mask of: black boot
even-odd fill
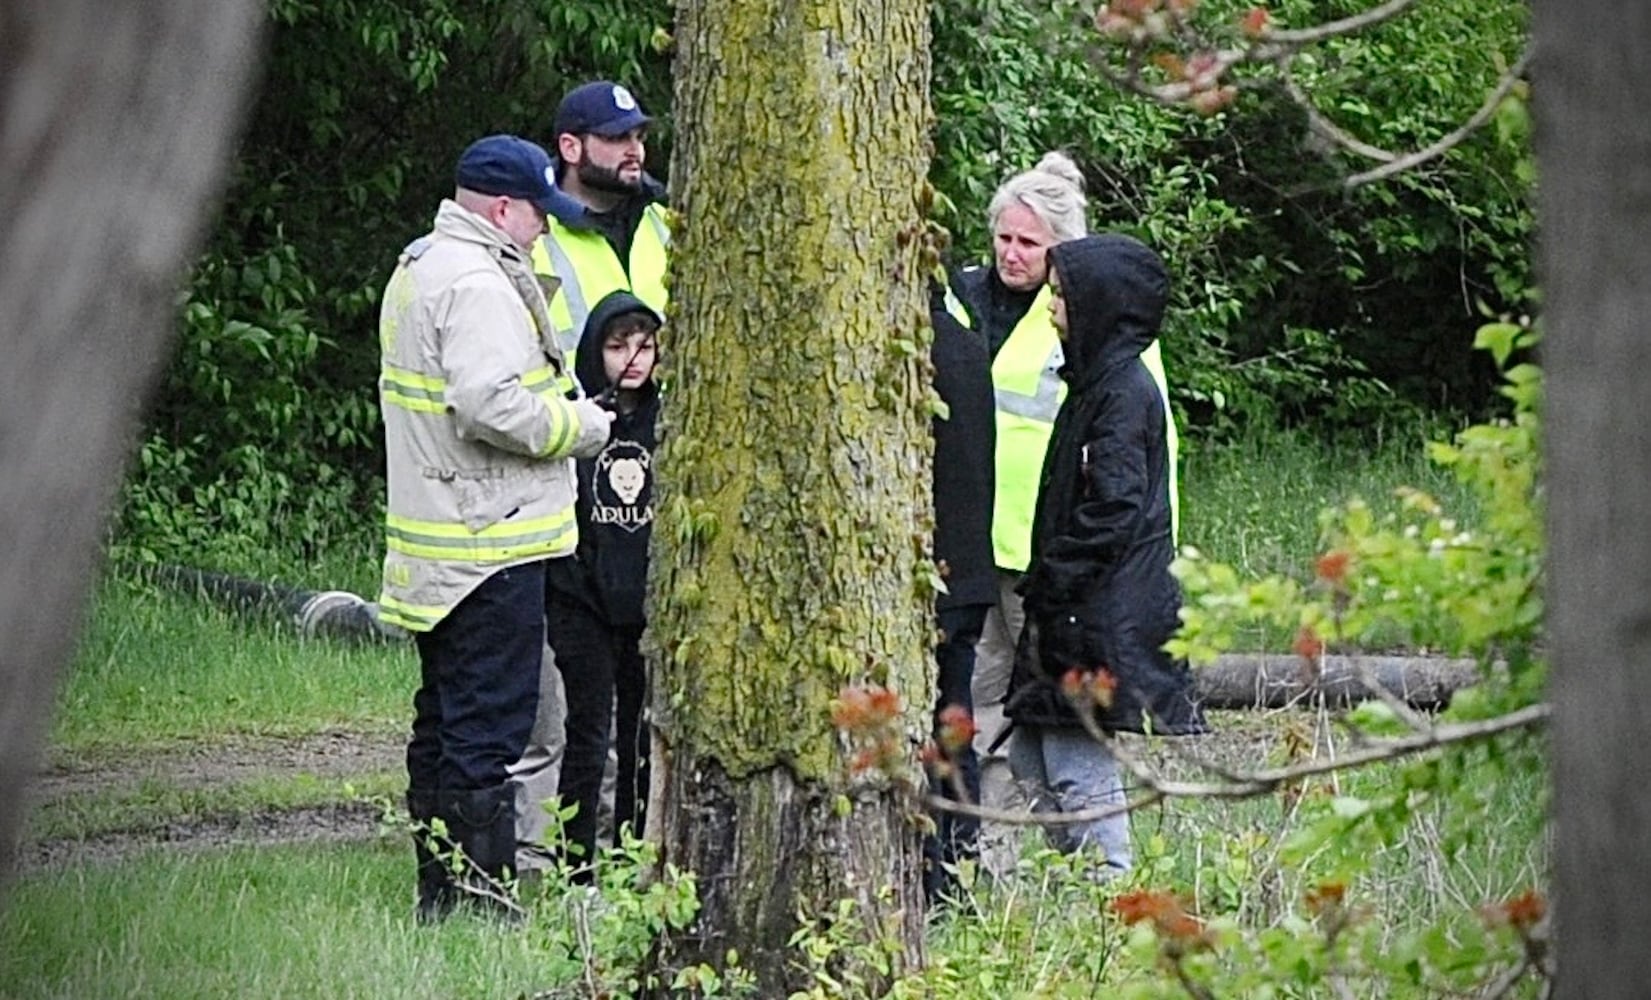
[[[491,788],[442,794],[442,813],[454,841],[464,851],[469,867],[462,881],[470,884],[458,891],[480,910],[508,917],[519,916],[520,912],[513,904],[497,897],[510,895],[505,883],[514,865],[516,848],[515,789],[509,783]]]
[[[437,837],[431,826],[438,813],[438,796],[434,791],[422,789],[408,789],[406,803],[412,823],[417,869],[417,897],[415,916],[419,923],[432,923],[442,920],[457,904],[457,891],[453,884],[448,859],[442,855],[450,854],[451,846],[446,837]]]

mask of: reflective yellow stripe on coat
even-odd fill
[[[381,399],[384,404],[418,413],[443,415],[447,413],[445,379],[385,363],[382,367],[380,381]],[[566,449],[570,439],[578,434],[578,427],[563,402],[574,386],[572,377],[547,365],[524,373],[522,386],[545,401],[550,415],[550,433],[545,443],[543,455],[556,454]]]
[[[381,595],[379,605],[379,618],[382,622],[415,632],[429,631],[443,619],[451,609],[444,607],[422,606],[406,603],[388,595]]]
[[[471,563],[504,563],[546,556],[568,547],[568,540],[576,531],[575,512],[570,507],[549,516],[528,520],[502,520],[474,532],[465,525],[434,521],[423,521],[391,514],[386,517],[386,545],[391,550],[422,559]]]
[[[441,414],[446,412],[445,395],[445,379],[386,364],[381,369],[380,390],[383,403],[416,412]]]

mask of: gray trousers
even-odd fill
[[[1032,810],[1035,814],[1070,813],[1125,803],[1125,794],[1117,761],[1106,746],[1082,729],[1032,727],[1017,727],[1009,743],[1009,762],[1014,775],[1030,798]],[[1043,833],[1050,846],[1065,854],[1094,853],[1112,873],[1128,871],[1133,860],[1127,812],[1081,823],[1046,826]]]
[[[543,651],[539,682],[538,709],[528,743],[520,759],[508,768],[510,783],[515,786],[516,820],[516,868],[518,872],[542,870],[550,866],[551,857],[543,842],[548,823],[547,805],[556,795],[565,740],[564,727],[566,704],[560,673],[556,668],[553,652],[547,644]]]
[[[1027,802],[1011,775],[1005,743],[995,751],[987,751],[1008,721],[1003,713],[1017,644],[1026,619],[1020,596],[1013,591],[1021,578],[1021,573],[998,569],[998,603],[988,611],[981,637],[976,646],[976,660],[971,686],[977,731],[973,742],[980,762],[982,806],[1005,810],[1025,810]],[[1013,869],[1019,856],[1022,827],[983,821],[979,840],[981,864],[988,873],[1001,877]]]

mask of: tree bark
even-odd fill
[[[903,697],[902,741],[924,737],[931,694],[932,627],[926,281],[938,260],[921,227],[928,196],[928,6],[920,0],[830,0],[805,5],[778,0],[688,0],[678,6],[673,203],[678,214],[664,374],[669,386],[656,508],[651,648],[656,666],[655,717],[668,760],[661,834],[664,860],[698,875],[702,909],[694,928],[664,946],[666,967],[705,962],[721,968],[733,947],[770,997],[803,985],[785,952],[801,912],[828,922],[839,899],[855,901],[856,940],[894,942],[893,975],[922,964],[919,832],[884,776],[847,783],[842,743],[829,721],[830,701],[846,684],[886,684]]]
[[[1651,951],[1643,946],[1644,929],[1651,924],[1651,888],[1645,846],[1651,823],[1651,745],[1643,686],[1651,656],[1651,381],[1647,376],[1647,328],[1651,302],[1651,115],[1647,117],[1642,82],[1651,71],[1651,7],[1634,0],[1543,0],[1535,4],[1537,152],[1541,178],[1539,263],[1545,304],[1546,439],[1554,811],[1556,858],[1555,912],[1561,959],[1559,995],[1580,998],[1640,996],[1651,979]]]
[[[0,357],[0,588],[0,891],[4,888],[19,830],[25,784],[34,776],[61,669],[76,639],[106,510],[138,425],[140,403],[165,353],[182,267],[199,241],[210,204],[218,196],[257,61],[263,5],[252,0],[155,0],[112,4],[90,0],[3,0],[0,10],[0,207],[9,227],[0,269],[0,316],[6,325]]]

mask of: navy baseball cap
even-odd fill
[[[555,177],[551,159],[544,149],[531,141],[512,135],[499,134],[485,137],[474,142],[463,152],[456,167],[455,178],[459,187],[489,195],[502,195],[531,201],[540,211],[549,214],[556,199]]]
[[[635,98],[626,87],[609,81],[594,81],[582,85],[569,92],[559,104],[553,123],[553,135],[592,133],[606,137],[617,136],[653,121],[641,109]]]

